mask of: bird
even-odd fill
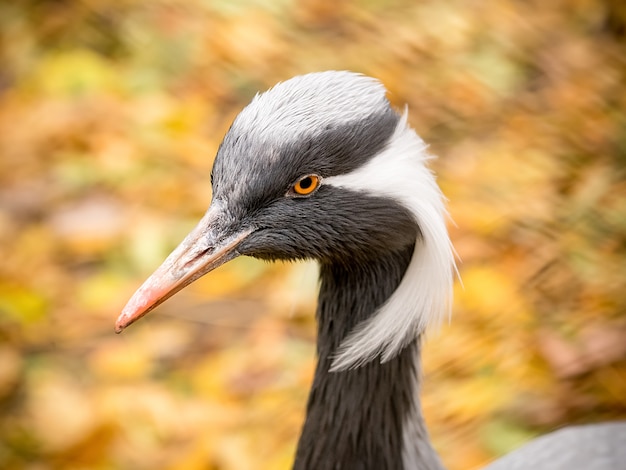
[[[450,317],[454,279],[456,275],[455,252],[448,234],[446,200],[429,165],[432,158],[425,143],[408,123],[407,110],[399,112],[390,105],[385,87],[376,79],[350,71],[323,71],[292,77],[259,94],[235,118],[218,149],[211,174],[212,202],[200,222],[130,298],[114,326],[118,333],[194,281],[240,255],[267,260],[317,260],[320,283],[317,310],[316,366],[293,468],[297,470],[371,469],[440,470],[444,467],[429,438],[419,399],[422,343],[427,328]],[[584,443],[598,434],[604,436],[604,457],[626,461],[626,449],[607,437],[620,437],[626,443],[626,425],[618,424],[607,431],[608,424],[583,428]],[[614,467],[558,467],[520,457],[514,452],[501,467],[496,461],[489,469],[618,468]],[[569,433],[558,442],[576,442]],[[555,448],[553,443],[538,444],[541,449]],[[542,455],[536,448],[530,451],[531,457]]]

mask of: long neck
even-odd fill
[[[399,284],[411,259],[413,245],[401,251],[376,260],[370,264],[357,266],[353,265],[327,264],[321,266],[321,285],[317,315],[318,325],[318,340],[317,347],[319,359],[307,407],[307,416],[298,447],[294,466],[295,470],[376,469],[406,469],[431,470],[443,468],[428,439],[418,399],[420,344],[419,339],[407,346],[398,356],[383,364],[376,359],[356,369],[339,372],[329,372],[333,355],[342,341],[355,327],[374,313],[394,291]]]

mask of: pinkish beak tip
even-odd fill
[[[132,323],[139,317],[133,318],[133,314],[128,312],[128,303],[127,305],[122,311],[122,312],[117,319],[115,323],[115,333],[117,334],[121,333],[124,329]]]
[[[131,324],[145,315],[149,312],[168,296],[168,293],[174,291],[175,285],[163,283],[161,272],[157,271],[138,289],[128,302],[115,322],[115,332],[118,334]]]
[[[126,324],[126,318],[122,315],[120,315],[115,324],[115,334],[119,334],[124,330],[127,325]]]

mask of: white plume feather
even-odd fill
[[[426,145],[408,125],[406,111],[386,148],[362,167],[350,173],[325,179],[323,183],[393,198],[407,208],[414,216],[420,228],[421,236],[417,241],[413,255],[404,277],[394,293],[374,315],[355,329],[343,342],[336,354],[331,369],[337,371],[358,367],[379,355],[382,363],[394,357],[431,324],[439,324],[444,317],[450,313],[454,272],[454,251],[447,232],[445,201],[432,173],[425,164],[431,158],[426,151]]]

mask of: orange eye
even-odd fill
[[[299,180],[293,187],[293,191],[298,195],[304,196],[309,195],[316,190],[320,182],[320,178],[316,175],[307,175]]]

